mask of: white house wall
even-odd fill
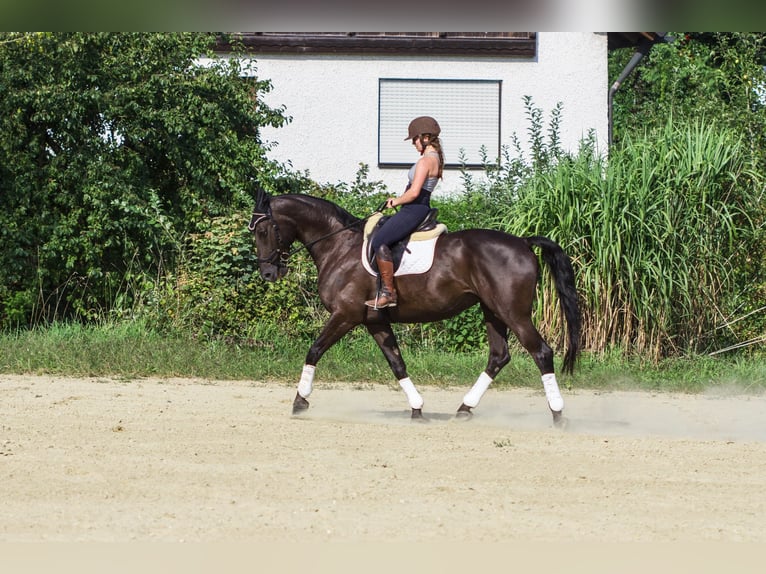
[[[429,56],[419,57],[406,56],[265,54],[254,54],[258,77],[272,81],[273,89],[264,99],[271,106],[284,106],[292,121],[283,128],[263,128],[262,138],[275,144],[270,156],[277,161],[290,164],[295,170],[308,171],[312,178],[321,183],[353,182],[361,162],[370,166],[369,180],[382,181],[392,193],[401,193],[406,182],[406,168],[378,168],[378,91],[380,78],[502,80],[501,105],[501,145],[509,145],[514,131],[524,144],[529,123],[525,116],[523,96],[531,95],[533,105],[543,110],[546,126],[551,112],[559,101],[563,105],[561,136],[563,148],[575,151],[583,137],[591,130],[595,131],[601,148],[605,150],[608,134],[607,101],[607,36],[603,33],[538,33],[536,58],[485,58]],[[446,170],[438,191],[448,193],[460,189],[461,181],[459,169]],[[407,126],[402,124],[402,139],[406,136]],[[413,148],[413,162],[418,158]],[[448,134],[443,134],[446,146]]]

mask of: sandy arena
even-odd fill
[[[564,392],[567,430],[553,429],[542,390],[489,390],[471,421],[457,421],[453,415],[467,389],[421,386],[427,423],[411,422],[405,395],[393,387],[317,383],[306,415],[290,416],[294,387],[265,382],[185,380],[126,380],[0,375],[0,478],[3,496],[0,536],[4,542],[241,541],[441,541],[484,542],[565,540],[569,542],[766,542],[766,397],[719,392],[693,396],[642,392]]]

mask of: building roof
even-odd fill
[[[318,32],[314,33],[300,32],[240,32],[221,36],[217,44],[217,51],[228,52],[238,47],[248,52],[271,53],[375,53],[379,54],[396,53],[428,54],[435,55],[454,54],[471,55],[534,56],[536,52],[537,34],[533,32]]]
[[[608,50],[611,50],[628,47],[636,47],[642,42],[648,42],[655,43],[672,41],[672,37],[666,36],[667,32],[608,32]]]

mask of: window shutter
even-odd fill
[[[484,145],[489,161],[495,161],[500,153],[501,80],[393,79],[385,78],[379,80],[379,155],[378,162],[381,167],[396,167],[413,164],[417,159],[411,141],[404,141],[409,123],[413,118],[423,115],[433,116],[439,123],[442,131],[440,136],[445,154],[445,165],[452,167],[461,166],[460,152],[462,148],[466,167],[478,167],[482,165],[480,149]]]

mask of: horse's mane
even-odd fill
[[[342,226],[362,230],[362,226],[354,226],[362,220],[353,215],[338,205],[326,199],[318,197],[301,194],[285,194],[277,197],[281,197],[290,198],[306,204],[309,209],[311,209],[315,217],[325,217],[328,223],[332,220],[338,221]]]

